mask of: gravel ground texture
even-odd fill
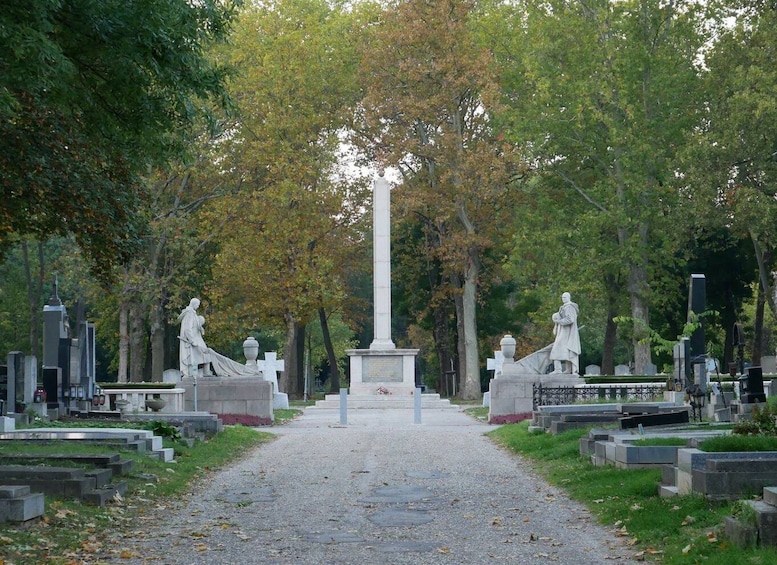
[[[599,526],[586,509],[538,477],[527,461],[504,450],[483,435],[494,427],[479,422],[457,409],[425,409],[420,423],[414,423],[414,410],[350,410],[346,426],[340,423],[340,411],[310,407],[296,420],[271,430],[278,438],[248,453],[239,462],[208,477],[189,496],[175,502],[172,507],[157,509],[138,525],[138,532],[115,539],[114,552],[120,550],[122,564],[161,563],[173,565],[210,564],[454,564],[512,563],[522,565],[556,563],[575,565],[632,563],[633,551],[613,528]]]

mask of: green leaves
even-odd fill
[[[5,1],[0,12],[0,72],[0,165],[3,196],[0,206],[0,232],[39,235],[73,233],[94,262],[96,274],[107,280],[112,265],[123,263],[139,249],[139,235],[144,230],[143,215],[135,212],[143,206],[144,196],[139,177],[150,165],[161,164],[184,153],[190,129],[205,109],[207,99],[224,100],[223,70],[206,59],[204,49],[208,43],[224,39],[236,2],[191,3],[183,0],[148,2],[61,0],[21,7]],[[0,253],[7,242],[5,234],[0,241]]]

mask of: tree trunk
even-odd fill
[[[619,297],[623,288],[618,282],[616,277],[611,275],[606,275],[605,280],[606,298],[607,302],[606,311],[606,322],[602,355],[601,375],[613,375],[615,363],[614,360],[614,352],[617,341],[617,325],[614,319],[619,313]]]
[[[30,353],[40,359],[42,358],[42,354],[39,350],[39,345],[41,301],[44,275],[44,266],[43,245],[41,242],[37,242],[38,260],[38,272],[35,279],[32,275],[32,266],[29,257],[27,240],[24,240],[22,246],[24,266],[24,270],[27,286],[30,325],[29,326],[29,335]]]
[[[440,301],[437,305],[433,307],[433,317],[434,321],[433,330],[433,337],[438,360],[440,379],[438,388],[443,396],[452,396],[453,392],[451,388],[449,380],[445,374],[451,370],[455,371],[455,361],[451,323],[451,317],[448,302]]]
[[[162,382],[162,374],[165,369],[165,325],[163,317],[163,309],[159,301],[154,301],[150,311],[151,362],[151,382]]]
[[[766,293],[760,284],[758,288],[754,324],[754,333],[751,356],[751,364],[754,366],[760,366],[760,360],[763,354],[763,338],[764,318],[766,299]]]
[[[755,255],[759,270],[759,274],[760,286],[763,290],[764,296],[763,298],[768,305],[775,319],[777,319],[777,306],[775,302],[773,291],[770,281],[771,270],[770,266],[771,260],[771,253],[768,251],[763,251],[759,242],[755,234],[750,232],[751,242],[752,240]],[[757,361],[753,358],[753,364]]]
[[[476,303],[478,270],[477,261],[470,261],[464,280],[462,299],[462,310],[463,322],[462,327],[464,335],[462,342],[465,352],[463,371],[463,387],[461,393],[461,397],[466,400],[476,400],[481,398],[482,393],[481,389],[477,334]]]
[[[467,353],[465,345],[464,338],[463,290],[461,282],[458,277],[452,277],[453,286],[461,291],[454,294],[454,303],[456,315],[456,346],[458,362],[455,378],[455,386],[454,395],[461,395],[462,385],[464,381],[462,377],[466,367],[466,357]]]
[[[305,328],[299,324],[289,312],[285,315],[287,328],[286,329],[286,339],[284,347],[284,369],[279,382],[279,387],[282,392],[286,392],[290,398],[301,399],[304,391],[304,346]]]
[[[645,374],[646,367],[651,361],[651,354],[650,343],[648,339],[649,319],[649,288],[646,271],[647,259],[646,255],[647,247],[647,226],[643,223],[638,229],[638,238],[637,249],[632,251],[632,258],[629,262],[628,289],[631,307],[631,315],[634,321],[633,347],[634,351],[634,373],[638,375]],[[628,240],[628,231],[622,228],[619,232],[619,243],[623,246]]]
[[[119,383],[124,383],[128,382],[128,368],[129,346],[130,341],[128,327],[128,306],[126,302],[122,301],[119,308],[119,342],[118,377],[117,379]]]
[[[129,313],[130,331],[129,339],[130,347],[130,382],[143,382],[143,377],[146,355],[145,346],[144,318],[142,309],[139,304],[133,303],[130,307]]]
[[[338,361],[336,357],[329,330],[327,317],[324,309],[322,306],[319,310],[319,318],[321,326],[324,345],[326,350],[328,362],[330,367],[330,384],[329,389],[331,393],[335,393],[339,392],[340,385],[340,381]]]

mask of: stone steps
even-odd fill
[[[60,498],[78,498],[86,503],[102,506],[114,498],[117,493],[123,497],[127,490],[127,483],[123,481],[113,482],[114,476],[126,473],[133,468],[134,461],[120,459],[117,453],[104,456],[31,456],[8,456],[4,459],[24,460],[39,463],[32,465],[0,465],[0,483],[11,486],[24,487],[37,493]],[[59,467],[40,464],[39,462],[51,461],[76,460],[80,458],[90,460],[92,464],[100,464],[103,466],[87,470],[81,467]]]
[[[347,409],[415,409],[415,398],[411,395],[404,396],[392,395],[347,395]],[[439,394],[421,394],[421,409],[460,409],[457,405],[451,404],[449,399],[442,399]],[[340,395],[336,394],[325,395],[325,400],[320,400],[311,408],[334,409],[340,409]]]
[[[0,484],[0,523],[8,521],[13,522],[24,522],[44,515],[44,495],[41,493],[31,493],[28,485],[8,485]]]

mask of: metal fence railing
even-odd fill
[[[534,383],[533,388],[533,405],[535,410],[538,406],[547,406],[579,403],[645,401],[649,401],[664,397],[663,393],[666,389],[666,385],[658,383],[654,384],[627,384],[560,386],[555,387]]]

